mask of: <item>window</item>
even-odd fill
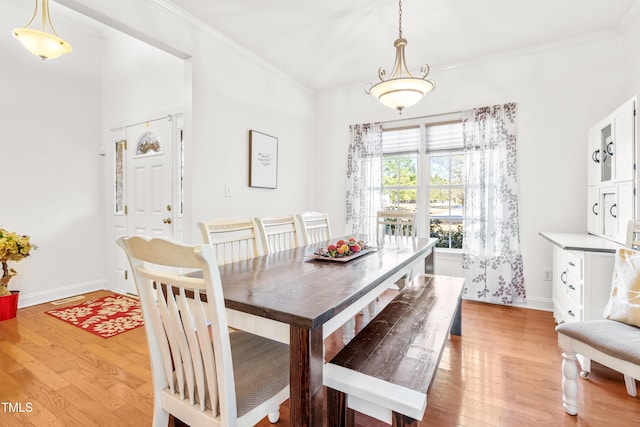
[[[420,123],[413,126],[401,128],[384,128],[383,133],[383,207],[387,210],[405,210],[417,212],[417,236],[425,236],[424,230],[429,226],[429,236],[437,238],[436,248],[462,249],[462,233],[464,196],[462,124],[460,120],[453,121],[430,123]]]
[[[115,178],[115,192],[114,190],[115,200],[114,213],[119,214],[124,214],[124,164],[126,141],[124,140],[119,140],[115,142],[115,163],[114,161],[115,170],[114,174]]]
[[[403,210],[416,211],[419,186],[419,128],[385,131],[383,133],[383,209],[388,210]]]

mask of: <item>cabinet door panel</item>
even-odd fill
[[[600,150],[600,128],[598,126],[591,129],[588,134],[588,151],[587,155],[588,173],[588,185],[590,186],[599,184],[601,180],[601,170],[600,159],[601,155]]]
[[[625,243],[627,227],[629,221],[634,219],[634,182],[632,181],[616,183],[616,210],[617,230],[615,240],[621,243]]]
[[[553,250],[553,270],[552,289],[553,311],[555,319],[558,324],[565,321],[566,288],[567,278],[567,251],[564,250],[554,245]]]
[[[614,176],[616,181],[625,181],[634,179],[634,124],[635,120],[634,111],[634,102],[630,101],[614,112],[612,120],[613,124],[614,170]]]
[[[589,186],[587,196],[587,204],[588,202],[587,211],[588,218],[587,225],[587,229],[588,233],[597,235],[602,234],[600,223],[600,211],[598,199],[599,195],[599,190],[597,186]]]

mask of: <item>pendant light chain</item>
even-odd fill
[[[399,0],[399,38],[402,38],[402,0]]]

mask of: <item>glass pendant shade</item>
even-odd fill
[[[20,28],[13,31],[15,37],[33,54],[43,59],[53,59],[58,57],[63,54],[71,52],[72,48],[68,43],[56,36],[46,32],[25,28]]]
[[[48,4],[48,0],[41,0],[42,31],[29,28],[38,14],[38,0],[36,0],[35,10],[31,19],[24,28],[17,28],[12,31],[13,35],[17,39],[33,54],[43,59],[51,59],[56,58],[63,54],[71,52],[72,48],[69,43],[58,37],[50,18]],[[51,32],[46,31],[49,27]]]
[[[433,90],[435,86],[431,80],[424,80],[420,78],[410,77],[405,77],[386,80],[378,83],[369,89],[369,93],[381,102],[385,106],[401,111],[406,108],[416,104],[429,92]]]

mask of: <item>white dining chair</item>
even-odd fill
[[[281,216],[273,216],[262,218],[256,218],[256,222],[262,239],[263,246],[268,254],[270,254],[294,248],[300,245],[299,237],[300,233],[293,215],[285,215]]]
[[[297,215],[298,220],[300,227],[302,242],[304,245],[316,243],[331,239],[330,225],[328,216],[326,212],[305,212]]]
[[[411,211],[397,210],[385,210],[377,212],[377,234],[378,238],[385,236],[391,236],[400,237],[405,236],[412,237],[416,237],[416,213]]]
[[[154,402],[153,427],[167,427],[169,414],[191,426],[253,426],[267,415],[273,423],[279,418],[279,406],[289,397],[289,347],[281,343],[240,331],[229,332],[221,281],[212,245],[187,246],[164,239],[134,236],[117,238],[117,242],[127,254],[142,307],[152,369]],[[166,273],[166,267],[201,270],[203,279]]]
[[[198,226],[201,232],[204,242],[212,245],[214,249],[218,265],[244,260],[264,255],[263,243],[256,222],[251,218],[215,218],[210,220],[199,222]]]

